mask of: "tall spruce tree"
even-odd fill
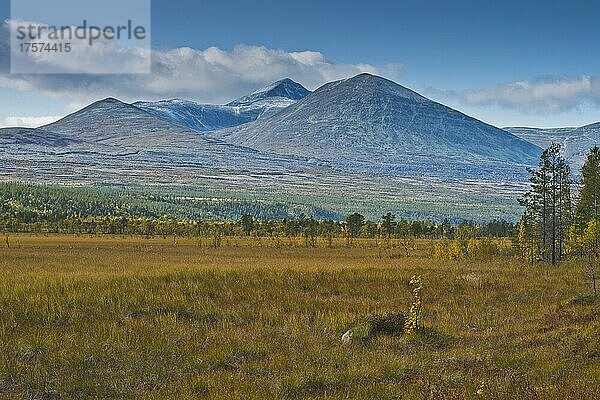
[[[600,147],[594,147],[590,152],[582,169],[582,185],[575,213],[575,228],[582,232],[590,221],[594,219],[600,222]]]
[[[554,266],[559,262],[564,250],[564,240],[572,219],[572,207],[571,190],[572,182],[570,168],[562,156],[560,145],[554,143],[542,153],[537,169],[528,167],[528,171],[531,175],[530,180],[531,190],[520,199],[520,203],[526,208],[525,213],[526,219],[531,226],[530,234],[537,245],[535,246],[538,250],[538,259],[551,261]]]

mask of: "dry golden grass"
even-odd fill
[[[0,398],[58,399],[85,398],[196,399],[308,399],[597,399],[600,392],[600,300],[584,296],[588,291],[581,266],[569,262],[556,269],[541,265],[530,267],[508,257],[474,261],[440,261],[424,257],[428,243],[418,242],[419,250],[410,258],[400,256],[403,251],[368,248],[373,243],[357,242],[362,248],[345,248],[340,240],[331,248],[276,247],[271,239],[225,240],[219,249],[198,246],[198,240],[168,239],[11,236],[11,248],[0,248]],[[423,276],[425,332],[407,337],[378,337],[367,346],[343,346],[339,337],[352,323],[372,313],[408,310],[411,297],[408,283],[413,273]]]

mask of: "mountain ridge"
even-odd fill
[[[588,154],[591,149],[596,146],[600,146],[600,121],[577,128],[573,132],[563,143],[564,149],[564,157],[576,166],[576,173],[579,174],[579,168],[583,166],[586,160]]]
[[[286,78],[265,87],[258,89],[253,92],[224,105],[217,105],[203,104],[186,100],[176,99],[153,102],[145,102],[141,101],[133,103],[133,105],[158,117],[183,126],[199,133],[217,130],[236,126],[254,121],[267,115],[271,115],[301,99],[310,93],[306,88],[290,79]]]

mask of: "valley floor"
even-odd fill
[[[429,242],[421,241],[415,254],[404,258],[400,249],[378,249],[365,240],[348,249],[342,241],[332,248],[272,247],[270,239],[231,239],[215,250],[196,240],[101,237],[38,236],[10,236],[10,248],[0,248],[0,398],[54,399],[95,398],[184,399],[188,398],[239,399],[595,399],[600,391],[600,299],[590,296],[582,266],[570,261],[556,268],[544,265],[529,266],[507,256],[484,260],[444,261],[426,258]],[[411,299],[409,281],[415,273],[423,278],[424,323],[427,328],[423,333],[400,337],[378,337],[366,346],[341,344],[340,336],[355,322],[373,313],[408,310]]]

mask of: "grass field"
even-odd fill
[[[572,261],[555,268],[544,265],[529,266],[506,256],[486,260],[436,261],[425,256],[427,243],[418,242],[419,250],[412,257],[401,257],[402,251],[371,248],[320,248],[268,247],[270,240],[227,240],[220,249],[208,248],[196,240],[11,236],[11,248],[0,248],[0,398],[49,399],[93,398],[186,399],[480,399],[598,399],[600,391],[600,300],[586,296],[589,292],[582,267]],[[355,322],[373,313],[408,310],[411,299],[409,279],[419,273],[424,281],[424,333],[397,337],[377,337],[369,345],[343,345],[339,337]]]

